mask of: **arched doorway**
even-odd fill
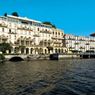
[[[57,49],[55,49],[55,53],[57,53]]]
[[[35,48],[35,54],[38,54],[39,49],[37,48]]]
[[[41,54],[43,53],[43,49],[41,47],[39,50],[40,55]]]
[[[26,48],[26,54],[29,54],[29,48]]]
[[[63,49],[61,49],[61,53],[63,53]]]
[[[33,48],[31,48],[30,51],[31,55],[33,52]]]
[[[58,53],[62,52],[60,50],[60,49],[58,49]]]
[[[16,52],[14,53],[18,53],[19,51],[19,47],[15,47],[14,51]]]
[[[21,54],[24,54],[24,48],[21,48]]]
[[[47,54],[47,50],[45,48],[45,54]]]
[[[11,54],[11,51],[13,50],[9,50],[9,54]]]

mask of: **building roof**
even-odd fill
[[[7,15],[7,17],[13,18],[21,20],[29,21],[32,22],[30,21],[34,22],[41,23],[43,22],[39,21],[27,18],[28,17],[18,17],[10,15]]]
[[[46,26],[50,26],[52,25],[48,25],[44,24],[40,21],[35,20],[27,18],[28,17],[19,17],[10,15],[6,15],[8,16],[6,17],[13,18],[26,21],[39,23],[42,25]]]
[[[11,18],[24,21],[37,23],[40,24],[42,25],[40,26],[46,26],[44,27],[52,28],[52,25],[43,24],[41,21],[39,21],[25,17],[20,17],[19,15],[19,17],[11,15],[6,15],[8,16],[0,16],[0,18]],[[58,30],[57,32],[59,32]],[[61,29],[61,31],[62,31],[62,30]]]

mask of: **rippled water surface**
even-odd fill
[[[43,60],[37,61],[33,61],[25,62],[27,61],[19,62],[7,62],[0,64],[0,95],[95,95],[95,59],[70,59],[66,60],[66,59],[64,60],[55,61]]]

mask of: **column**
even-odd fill
[[[21,54],[21,48],[19,48],[19,52],[17,53]]]
[[[29,48],[29,56],[31,53],[31,48]]]
[[[26,48],[24,48],[24,54],[26,54]]]
[[[15,50],[15,49],[14,46],[11,52],[13,55]]]
[[[35,48],[33,48],[32,54],[35,54]]]

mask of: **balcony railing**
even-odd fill
[[[40,37],[39,34],[35,34],[32,36],[36,37]]]
[[[43,30],[39,32],[42,33],[46,33],[51,34],[51,32],[50,31],[46,31]]]
[[[88,43],[84,44],[87,45],[91,45]]]
[[[80,49],[85,49],[85,47],[80,47]]]
[[[5,24],[0,24],[0,27],[3,27],[7,28],[7,25]]]
[[[12,32],[7,33],[10,34],[16,34],[18,33]]]
[[[52,37],[52,39],[56,39],[63,40],[65,38],[61,37],[63,38],[57,36],[56,37]]]
[[[73,44],[78,45],[81,44],[77,42]]]

